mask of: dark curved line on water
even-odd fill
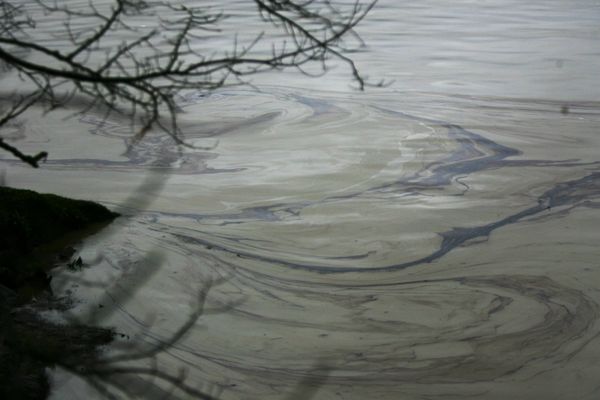
[[[205,218],[234,219],[259,219],[267,221],[281,220],[276,212],[287,212],[291,214],[298,214],[300,209],[316,204],[338,200],[354,198],[362,194],[390,189],[414,190],[447,186],[458,177],[489,169],[518,166],[559,166],[563,167],[584,166],[597,166],[600,162],[578,162],[578,160],[507,160],[507,158],[521,154],[519,150],[502,145],[458,125],[432,119],[428,119],[378,107],[373,107],[381,111],[413,120],[438,125],[447,129],[449,137],[459,144],[459,148],[446,157],[430,164],[412,176],[390,183],[347,195],[329,197],[316,202],[305,202],[293,204],[278,204],[248,209],[234,215],[204,216],[195,216],[200,220]],[[588,198],[600,195],[600,173],[594,172],[585,177],[557,184],[538,198],[537,204],[521,211],[491,223],[473,227],[456,227],[448,231],[437,233],[443,238],[439,248],[426,256],[402,263],[379,267],[358,266],[354,267],[339,267],[296,263],[271,257],[260,256],[247,252],[230,250],[226,247],[183,235],[176,235],[185,241],[197,243],[213,249],[264,262],[282,265],[291,268],[323,273],[378,272],[399,270],[433,262],[464,243],[477,238],[487,238],[495,230],[543,212],[548,212],[554,207],[569,205],[574,206]],[[367,258],[370,253],[362,253],[337,259],[357,260]],[[433,175],[420,179],[420,175],[428,169]]]
[[[438,234],[443,238],[439,248],[428,255],[420,258],[402,263],[378,267],[359,266],[355,267],[342,267],[324,266],[296,263],[275,258],[257,255],[247,252],[231,250],[227,247],[209,242],[209,241],[175,233],[174,236],[185,242],[204,246],[212,249],[263,262],[282,265],[294,269],[299,269],[326,274],[333,273],[366,272],[381,272],[401,270],[422,264],[429,264],[470,240],[483,237],[488,237],[495,230],[518,222],[526,218],[544,212],[551,212],[552,208],[564,206],[576,206],[590,198],[600,196],[600,172],[594,172],[582,178],[559,183],[539,197],[537,205],[530,207],[489,224],[471,227],[459,227]],[[348,258],[359,259],[362,255],[355,255]]]
[[[216,215],[212,214],[170,213],[145,211],[141,213],[190,218],[199,221],[213,219],[224,220],[223,224],[243,223],[249,220],[260,220],[270,222],[283,220],[281,213],[297,216],[303,208],[325,203],[354,198],[365,194],[402,191],[407,194],[444,187],[452,184],[457,178],[485,170],[519,166],[571,167],[576,166],[598,166],[600,162],[583,163],[576,160],[507,160],[522,153],[518,150],[495,142],[483,136],[468,130],[459,125],[391,110],[376,106],[372,106],[375,110],[405,119],[439,126],[446,129],[448,137],[459,146],[445,157],[430,163],[414,174],[400,178],[395,181],[345,195],[332,196],[316,201],[307,201],[288,204],[281,203],[244,209],[237,213]],[[582,178],[557,184],[540,197],[537,204],[521,211],[491,223],[473,227],[458,227],[437,234],[443,238],[438,249],[423,257],[402,263],[378,267],[359,266],[349,267],[305,264],[282,260],[277,258],[255,255],[249,252],[239,251],[205,240],[181,234],[173,234],[184,242],[195,243],[219,251],[230,253],[240,257],[282,265],[291,268],[323,273],[370,272],[400,270],[418,265],[431,263],[470,240],[489,236],[494,230],[520,221],[558,206],[574,205],[590,197],[600,195],[600,173],[594,172]],[[103,161],[115,165],[147,162],[152,159],[143,150],[138,154],[129,154],[129,161]],[[328,257],[329,260],[359,260],[367,258],[371,253],[361,253],[347,256]],[[311,102],[302,97],[297,101],[316,108],[326,107],[327,101]],[[77,165],[101,160],[68,160]],[[163,154],[161,161],[155,168],[165,162],[170,163],[171,159]],[[201,171],[204,173],[229,171]],[[426,172],[430,172],[429,176],[422,176]]]

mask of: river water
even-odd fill
[[[51,158],[38,171],[7,160],[1,163],[8,185],[100,201],[124,215],[107,230],[83,243],[77,251],[89,267],[75,274],[59,267],[52,283],[56,295],[71,294],[76,301],[69,317],[118,329],[120,350],[107,351],[107,363],[115,369],[107,382],[140,398],[193,397],[193,388],[223,399],[597,399],[600,395],[600,249],[600,134],[600,3],[595,0],[516,0],[381,2],[358,30],[369,47],[352,54],[360,69],[374,80],[395,81],[388,86],[359,92],[351,88],[349,70],[338,64],[323,78],[312,79],[294,72],[263,74],[252,79],[255,86],[224,89],[205,96],[188,93],[180,99],[186,140],[203,150],[179,149],[159,132],[150,134],[125,156],[126,121],[107,120],[92,112],[72,117],[60,110],[47,115],[32,109],[11,132],[25,151],[48,150]],[[80,378],[59,369],[53,372],[55,398],[102,397]],[[250,26],[252,9],[232,0],[231,7],[242,7],[229,23]],[[179,377],[174,390],[161,373]]]

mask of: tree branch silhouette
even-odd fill
[[[208,54],[198,50],[196,44],[211,39],[205,34],[218,32],[228,14],[205,7],[191,7],[163,2],[116,0],[100,9],[92,4],[75,6],[56,1],[36,0],[34,5],[26,7],[7,1],[0,6],[0,59],[4,70],[16,73],[26,89],[12,94],[7,110],[0,110],[0,127],[35,104],[43,104],[47,111],[66,105],[73,96],[84,94],[92,100],[82,113],[95,106],[106,107],[106,118],[113,112],[131,117],[133,133],[130,146],[136,143],[149,131],[156,128],[170,135],[177,144],[187,146],[177,122],[176,96],[183,90],[213,91],[224,86],[247,84],[246,77],[265,71],[295,68],[307,75],[304,65],[317,64],[321,74],[327,71],[327,60],[335,59],[348,65],[353,79],[362,91],[366,83],[353,60],[343,53],[363,44],[354,29],[373,7],[377,1],[338,4],[330,0],[293,1],[289,0],[254,0],[258,15],[266,25],[283,33],[285,39],[268,39],[265,31],[248,38],[247,44],[240,45],[236,36],[231,49]],[[64,20],[65,38],[41,44],[35,39],[38,26]],[[0,148],[36,168],[47,155],[44,151],[34,156],[25,154],[4,139],[0,139]],[[270,44],[271,52],[258,48]]]

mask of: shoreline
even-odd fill
[[[47,399],[50,393],[51,386],[46,369],[58,366],[75,371],[85,369],[93,365],[98,358],[100,346],[109,344],[114,338],[115,330],[76,324],[58,324],[42,318],[39,313],[50,310],[66,310],[70,307],[69,299],[55,297],[51,292],[49,271],[58,265],[65,264],[75,269],[84,267],[80,259],[74,258],[75,253],[74,246],[85,238],[100,231],[120,216],[100,204],[89,201],[71,199],[51,194],[43,194],[29,190],[0,187],[0,399]]]

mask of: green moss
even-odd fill
[[[81,237],[93,230],[98,229],[118,216],[100,204],[88,201],[69,199],[51,194],[40,194],[33,191],[0,187],[0,284],[14,288],[18,287],[29,280],[43,279],[47,268],[51,265],[51,254],[56,253],[76,237]]]
[[[46,399],[50,390],[45,368],[59,365],[68,369],[79,369],[94,365],[98,356],[98,346],[107,344],[113,339],[113,330],[72,324],[57,325],[39,318],[31,307],[18,307],[36,293],[42,294],[36,305],[42,309],[51,309],[55,300],[50,294],[42,292],[49,286],[46,271],[54,265],[57,255],[82,238],[97,231],[118,216],[103,206],[89,201],[74,200],[50,194],[40,194],[32,191],[0,187],[0,399]]]

